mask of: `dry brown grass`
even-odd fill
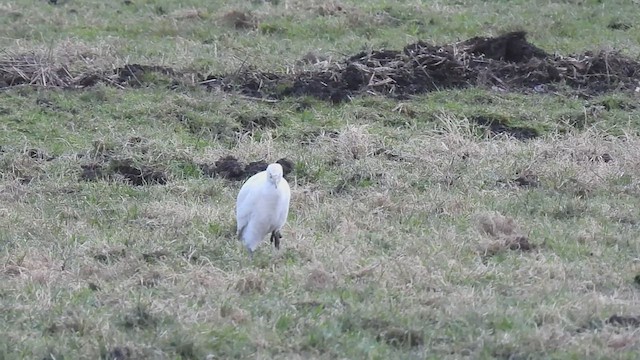
[[[12,38],[0,38],[6,46],[0,68],[32,86],[4,91],[0,109],[0,176],[0,358],[258,358],[262,359],[365,358],[634,358],[638,350],[638,209],[640,158],[633,95],[620,95],[622,106],[610,110],[593,103],[616,99],[589,99],[583,114],[580,101],[550,94],[524,95],[470,90],[401,100],[363,95],[339,106],[295,97],[266,103],[157,81],[140,88],[99,87],[80,91],[49,91],[42,87],[74,79],[86,71],[111,71],[129,62],[228,73],[252,64],[267,71],[300,71],[291,64],[313,50],[304,66],[326,68],[337,59],[370,48],[395,48],[426,36],[434,43],[448,43],[495,30],[486,23],[527,24],[538,41],[581,51],[584,43],[630,42],[623,32],[601,34],[581,24],[600,21],[591,14],[629,6],[618,2],[580,7],[558,3],[546,8],[538,2],[502,10],[489,3],[394,4],[295,0],[244,5],[166,2],[109,4],[90,1],[33,7],[22,3],[0,5],[0,21]],[[235,234],[234,203],[241,182],[200,175],[198,164],[211,164],[229,154],[244,162],[290,158],[296,165],[289,178],[293,201],[280,252],[263,243],[251,263]],[[116,179],[82,179],[81,165],[110,157],[160,169],[167,175],[165,185],[133,184]],[[483,132],[467,116],[482,109],[542,128],[544,136],[524,142]],[[241,114],[274,116],[279,121],[266,128],[243,129]],[[249,24],[231,19],[228,26],[216,26],[234,9],[248,16]],[[579,131],[556,121],[577,119],[585,123]],[[517,179],[525,175],[535,180],[535,187]]]

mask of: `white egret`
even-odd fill
[[[281,236],[280,231],[287,219],[290,201],[290,188],[288,182],[283,177],[283,167],[277,163],[268,164],[267,169],[252,176],[244,183],[238,194],[236,206],[237,230],[238,236],[248,250],[251,258],[254,251],[267,234],[271,233],[271,241],[278,250]]]

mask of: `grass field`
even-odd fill
[[[516,1],[273,1],[57,0],[0,2],[0,208],[0,359],[460,359],[635,359],[640,349],[640,93],[634,90],[640,79],[640,14],[637,1],[616,0]],[[332,69],[359,52],[384,49],[400,50],[418,40],[441,45],[523,29],[529,42],[551,54],[608,53],[605,74],[589,75],[612,84],[613,64],[624,58],[626,82],[585,93],[560,81],[549,91],[490,86],[452,87],[395,98],[370,87],[335,102],[316,97],[283,95],[291,76]],[[292,205],[279,252],[264,242],[251,262],[235,235],[235,198],[244,178],[243,164],[284,158],[291,162]],[[244,73],[280,75],[275,97],[201,85]],[[160,66],[155,70],[132,71],[127,65]]]

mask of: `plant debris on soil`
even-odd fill
[[[145,76],[156,74],[166,77],[171,88],[179,84],[200,85],[212,90],[233,91],[256,98],[269,99],[281,99],[287,96],[311,96],[336,103],[347,100],[356,95],[370,93],[384,95],[402,99],[411,95],[446,89],[479,86],[501,91],[519,91],[527,93],[558,92],[568,88],[584,97],[615,91],[636,89],[640,77],[640,63],[615,51],[586,52],[573,55],[550,54],[528,42],[524,31],[516,31],[493,37],[476,37],[453,44],[434,45],[421,41],[405,46],[402,50],[377,50],[358,53],[342,61],[317,65],[311,69],[291,74],[277,74],[252,70],[250,66],[244,66],[239,70],[229,74],[214,74],[207,76],[197,72],[182,71],[160,66],[129,64],[114,70],[73,75],[66,65],[52,63],[48,57],[29,54],[11,55],[0,60],[0,88],[26,84],[59,87],[90,87],[100,82],[117,87],[136,87],[157,82],[157,76]]]

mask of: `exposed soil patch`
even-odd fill
[[[129,64],[114,70],[116,76],[115,81],[122,85],[127,85],[133,87],[138,87],[144,85],[145,81],[145,75],[153,73],[157,73],[170,76],[175,75],[175,73],[173,69],[167,67],[157,66],[152,66],[137,64]]]
[[[456,44],[432,45],[422,41],[408,45],[402,50],[383,50],[364,52],[354,55],[341,62],[333,63],[324,69],[304,72],[290,76],[248,71],[230,76],[209,76],[206,86],[226,90],[237,89],[246,94],[258,97],[280,98],[286,96],[303,96],[307,95],[334,102],[340,102],[362,93],[376,93],[401,98],[414,94],[453,88],[476,86],[515,91],[535,92],[558,91],[562,84],[588,95],[623,89],[634,89],[640,76],[640,63],[615,52],[586,53],[575,55],[551,55],[526,41],[526,32],[519,31],[492,38],[476,37]]]
[[[204,174],[211,177],[219,176],[226,179],[234,181],[242,181],[264,170],[268,167],[268,163],[262,160],[251,162],[245,165],[243,162],[234,157],[229,155],[218,159],[213,165],[209,164],[200,164],[200,167]],[[275,162],[278,163],[283,167],[284,178],[293,171],[294,165],[292,161],[286,158],[281,158]]]
[[[161,260],[163,260],[169,257],[169,255],[170,255],[168,251],[161,250],[157,250],[147,253],[143,253],[142,256],[143,260],[148,263],[155,263]]]
[[[357,173],[347,178],[342,179],[336,187],[332,190],[331,194],[339,194],[344,192],[352,188],[363,187],[367,187],[377,183],[384,175],[380,173],[374,174],[361,174]]]
[[[495,182],[500,185],[526,187],[538,187],[540,184],[539,176],[530,170],[524,170],[516,173],[516,177],[512,179],[500,179]]]
[[[607,153],[604,153],[600,155],[594,155],[589,158],[590,161],[597,162],[603,162],[607,163],[613,160],[612,156],[611,155]]]
[[[528,252],[536,249],[538,245],[530,243],[529,239],[518,226],[513,218],[502,215],[498,213],[486,213],[478,216],[476,220],[479,229],[481,233],[488,235],[491,239],[483,244],[478,251],[485,261],[491,257],[508,250]]]
[[[539,136],[539,134],[537,130],[533,128],[522,126],[518,126],[510,125],[506,120],[495,117],[480,115],[471,117],[472,121],[481,126],[488,129],[493,135],[501,134],[505,134],[520,140],[525,140],[535,138]]]
[[[407,329],[400,326],[396,326],[385,320],[373,318],[371,319],[362,319],[349,317],[343,320],[343,327],[346,332],[355,329],[363,329],[376,334],[376,341],[383,342],[398,347],[414,347],[424,345],[424,335],[421,331],[413,329]]]
[[[517,174],[518,176],[512,182],[522,187],[539,187],[540,183],[538,175],[529,170],[525,170]]]
[[[414,347],[418,346],[423,345],[424,341],[424,335],[419,331],[410,329],[396,328],[392,328],[384,331],[379,334],[376,338],[377,341],[383,341],[393,346],[400,347]]]
[[[621,30],[625,31],[630,29],[634,26],[630,24],[625,22],[619,21],[611,21],[607,26],[607,28],[615,30]]]
[[[258,276],[259,275],[254,274],[250,274],[245,277],[238,280],[234,287],[236,291],[242,295],[256,293],[264,293],[266,289],[266,285],[263,279]]]
[[[632,327],[636,328],[640,327],[640,316],[625,316],[613,315],[608,319],[607,318],[606,323],[614,326],[625,327]]]
[[[200,85],[210,89],[239,92],[250,97],[269,99],[280,99],[287,96],[311,96],[336,103],[347,100],[356,95],[374,93],[402,99],[414,94],[453,88],[463,88],[476,86],[505,91],[519,91],[527,93],[556,92],[569,88],[571,92],[586,96],[615,91],[634,90],[640,79],[640,63],[615,51],[586,52],[573,55],[552,55],[528,42],[524,30],[495,37],[476,37],[453,44],[435,45],[420,41],[406,46],[401,50],[385,49],[358,53],[338,62],[326,62],[326,66],[291,74],[277,74],[255,70],[244,64],[239,70],[229,74],[214,74],[207,76],[194,71],[180,71],[162,66],[130,64],[114,70],[96,71],[89,73],[72,73],[66,65],[53,63],[48,57],[29,54],[11,54],[0,60],[0,88],[25,84],[53,87],[74,88],[92,86],[99,82],[118,87],[135,87],[151,84],[161,84],[174,88],[181,84],[192,86]],[[232,12],[223,16],[223,22],[240,29],[255,28],[257,22],[250,13]],[[612,28],[624,30],[625,24],[611,23]],[[520,136],[533,136],[528,131]]]
[[[253,131],[257,129],[261,129],[276,128],[281,122],[279,117],[271,115],[262,115],[253,117],[245,115],[240,115],[238,119],[243,128],[248,131]]]
[[[104,354],[103,353],[103,358],[107,360],[127,360],[132,358],[132,352],[130,348],[126,347],[120,347],[116,346]]]
[[[257,18],[249,12],[245,12],[236,10],[233,10],[223,15],[221,18],[222,23],[230,27],[237,29],[255,29],[258,23]]]
[[[78,154],[78,157],[85,159],[83,164],[80,164],[81,172],[79,178],[83,181],[96,181],[100,180],[113,181],[121,181],[134,186],[152,185],[156,184],[163,185],[167,183],[168,179],[167,173],[164,168],[138,161],[131,158],[131,154],[118,156],[115,145],[99,141],[95,141],[92,149],[86,157],[85,154]],[[148,155],[148,149],[145,143],[145,139],[138,137],[132,137],[124,144],[126,148],[139,147],[134,151],[141,155]]]
[[[126,252],[125,249],[109,249],[111,250],[106,250],[96,254],[92,257],[97,261],[106,264],[115,262],[126,256]]]
[[[150,313],[148,311],[144,306],[139,305],[126,314],[125,313],[122,323],[124,327],[129,329],[134,328],[140,328],[140,329],[153,327],[158,323],[158,319]]]
[[[43,160],[50,161],[55,159],[55,157],[53,156],[49,156],[45,151],[38,149],[32,148],[25,151],[25,154],[30,157],[37,160]]]
[[[113,159],[104,164],[99,162],[81,165],[82,172],[80,178],[85,181],[108,180],[121,180],[132,185],[138,186],[158,184],[163,185],[167,183],[167,176],[166,171],[145,165],[137,165],[130,159]]]

